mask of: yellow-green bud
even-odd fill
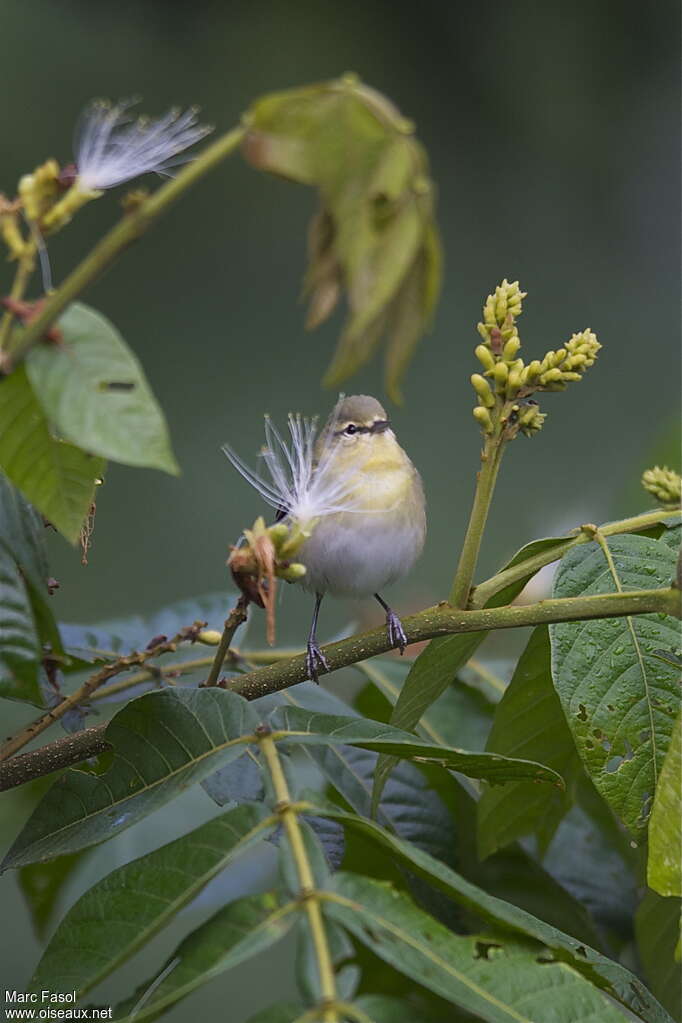
[[[471,383],[482,403],[485,407],[490,408],[494,406],[495,400],[492,391],[488,382],[481,374],[473,374],[471,377]]]
[[[303,564],[297,563],[292,563],[287,567],[282,569],[278,569],[277,574],[286,581],[291,582],[296,582],[305,576],[306,572],[306,568]]]
[[[493,423],[488,409],[482,406],[476,406],[473,410],[473,415],[486,433],[491,433],[493,429]]]
[[[489,328],[482,322],[477,323],[477,330],[485,342],[489,341]]]
[[[641,483],[645,490],[654,496],[663,507],[678,507],[681,502],[682,479],[678,473],[665,467],[656,466],[643,472]]]
[[[561,370],[557,367],[546,370],[541,376],[541,382],[543,385],[547,383],[557,382],[561,380],[562,376]]]
[[[215,630],[201,630],[196,637],[197,641],[206,645],[215,646],[219,644],[221,639],[221,633]]]
[[[517,353],[521,346],[521,343],[517,333],[516,333],[505,343],[503,350],[503,357],[506,362],[510,363],[515,360]]]
[[[537,405],[529,405],[519,414],[519,428],[524,435],[529,436],[537,432],[541,429],[547,414],[539,412]]]
[[[507,387],[506,392],[508,397],[512,398],[515,397],[522,385],[522,373],[517,369],[512,369],[509,374],[507,382]]]
[[[493,372],[493,376],[497,385],[497,389],[501,392],[505,390],[509,371],[507,364],[503,362],[500,362],[495,365]]]
[[[486,371],[492,370],[495,364],[495,360],[489,348],[484,345],[478,345],[475,350],[475,355],[481,363]]]
[[[529,383],[537,379],[541,372],[541,364],[539,360],[534,360],[525,368],[524,377],[524,383]]]
[[[283,522],[278,522],[268,528],[268,532],[276,548],[289,537],[289,528],[287,524]]]
[[[565,348],[561,348],[554,352],[554,357],[555,365],[559,365],[561,363],[566,359],[567,355],[567,351]]]

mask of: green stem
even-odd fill
[[[449,602],[453,607],[463,608],[467,606],[485,526],[506,441],[498,436],[491,436],[486,439],[482,455],[482,466],[478,473],[474,500],[458,565],[450,593]]]
[[[248,598],[242,595],[235,606],[230,612],[225,622],[222,636],[214,657],[205,686],[214,686],[218,684],[220,674],[233,637],[237,629],[247,618]]]
[[[17,302],[22,299],[35,266],[35,246],[28,243],[25,253],[20,257],[9,298]],[[13,320],[14,314],[11,309],[6,309],[0,325],[0,353],[6,349]]]
[[[509,585],[537,572],[542,568],[558,560],[571,549],[594,539],[594,526],[580,527],[576,535],[563,541],[559,541],[556,545],[496,574],[473,589],[470,605],[473,608],[483,608],[499,592]],[[599,530],[604,536],[641,531],[679,514],[679,510],[666,511],[659,509],[601,526]]]
[[[246,128],[240,125],[218,139],[167,183],[125,215],[119,223],[105,236],[47,300],[40,314],[27,325],[11,354],[5,353],[2,368],[6,374],[10,371],[44,335],[63,310],[89,286],[133,242],[143,235],[163,213],[191,187],[219,164],[239,146],[246,132]]]
[[[271,779],[276,802],[275,809],[283,827],[296,868],[299,886],[299,897],[303,903],[306,913],[318,969],[321,997],[320,1016],[327,1023],[335,1023],[339,1018],[334,1005],[336,998],[336,987],[333,963],[326,934],[320,903],[320,897],[316,889],[313,872],[308,858],[298,818],[298,812],[293,804],[275,742],[267,726],[263,726],[258,737],[259,745]]]

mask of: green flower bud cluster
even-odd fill
[[[515,332],[513,326],[513,320],[522,313],[522,302],[527,293],[521,291],[518,281],[510,283],[505,279],[486,300],[483,310],[483,322],[478,324],[478,330],[485,342],[489,344],[495,341],[500,331],[504,341],[509,340]]]
[[[573,335],[565,346],[555,351],[548,351],[542,361],[534,360],[522,370],[522,386],[535,390],[540,389],[551,391],[565,390],[567,383],[580,380],[585,370],[593,365],[601,346],[595,334],[589,329]]]
[[[289,582],[299,581],[306,573],[306,569],[303,564],[292,562],[291,558],[296,554],[309,535],[300,529],[298,525],[291,526],[284,522],[278,522],[269,527],[265,527],[264,520],[260,517],[254,525],[254,529],[268,537],[272,544],[274,556],[274,567],[275,575]],[[244,530],[248,541],[252,542],[249,535],[254,533],[250,530]]]
[[[478,331],[484,342],[476,347],[475,352],[484,372],[472,375],[471,382],[479,401],[472,413],[486,435],[504,431],[508,438],[520,431],[529,436],[542,427],[546,415],[539,411],[537,403],[523,400],[537,391],[563,391],[569,382],[580,380],[586,369],[593,365],[601,346],[593,332],[588,329],[575,335],[561,348],[547,352],[542,360],[534,360],[527,365],[519,355],[521,343],[514,319],[522,312],[522,301],[526,296],[517,282],[510,283],[505,279],[486,300],[483,310],[483,321],[478,324]]]
[[[682,477],[676,472],[666,467],[656,466],[643,472],[641,483],[645,490],[654,496],[661,506],[674,508],[679,507],[682,501]]]

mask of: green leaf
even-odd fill
[[[464,670],[424,714],[416,728],[417,733],[432,741],[445,745],[461,745],[465,748],[476,752],[485,750],[486,742],[492,723],[495,705],[480,686],[487,684],[487,678],[493,677],[486,672],[486,676],[480,675],[477,668],[470,667]],[[354,666],[384,695],[391,705],[395,705],[411,664],[376,658],[366,662],[361,662]],[[465,680],[464,675],[471,679],[471,684]]]
[[[562,786],[562,778],[555,772],[538,763],[486,753],[474,753],[424,741],[395,727],[366,719],[320,714],[299,708],[282,706],[271,715],[271,727],[277,732],[286,732],[287,740],[302,744],[341,744],[357,746],[372,751],[447,767],[469,776],[500,783],[516,779],[534,779]]]
[[[138,360],[109,321],[95,310],[79,303],[73,303],[57,323],[62,334],[60,345],[38,345],[29,352],[26,362],[28,376],[38,401],[64,438],[104,458],[133,466],[157,468],[176,475],[179,469],[171,451],[166,423]]]
[[[574,804],[560,823],[542,862],[545,869],[585,907],[611,953],[620,952],[633,938],[633,919],[638,896],[640,853],[631,847],[629,837],[585,773],[581,772],[574,785]]]
[[[82,866],[85,853],[77,853],[62,857],[47,863],[36,863],[21,868],[19,872],[19,884],[24,898],[28,905],[35,931],[39,938],[43,938],[52,919],[60,896],[66,884]]]
[[[278,894],[271,892],[244,897],[227,905],[183,940],[160,972],[139,987],[134,995],[114,1008],[113,1019],[139,1023],[154,1017],[210,980],[272,946],[287,934],[295,920],[299,908],[295,902],[280,906]],[[164,978],[154,986],[159,977]]]
[[[510,684],[496,710],[494,722],[486,748],[490,752],[542,761],[562,775],[569,789],[580,767],[580,761],[551,679],[549,638],[546,625],[535,629],[520,659]],[[478,804],[478,844],[480,857],[485,858],[502,846],[526,834],[537,833],[542,851],[546,848],[570,803],[567,792],[527,782],[514,782],[499,788],[486,789]]]
[[[89,454],[77,447],[53,436],[42,408],[35,397],[24,366],[20,366],[0,383],[2,398],[0,402],[0,467],[31,503],[71,542],[75,542],[92,502],[96,480],[104,470],[104,460]]]
[[[670,616],[653,614],[627,618],[550,625],[553,681],[579,752],[587,770],[599,791],[636,838],[644,838],[655,790],[680,705],[679,672],[653,655],[656,648],[676,646],[680,624]],[[583,544],[569,552],[562,562],[554,584],[555,597],[572,597],[669,585],[675,569],[675,554],[671,546],[679,539],[679,528],[668,532],[659,540],[633,535],[608,537],[611,566],[598,543]]]
[[[390,337],[386,374],[389,393],[397,395],[398,381],[421,334],[427,328],[440,290],[440,250],[433,212],[433,190],[429,181],[427,155],[396,108],[379,93],[361,84],[353,75],[339,80],[265,96],[251,107],[245,153],[253,166],[318,188],[323,207],[313,220],[305,289],[310,297],[309,327],[323,322],[335,307],[342,288],[347,292],[349,315],[324,383],[335,387],[368,360],[383,335]]]
[[[353,998],[360,979],[360,970],[352,961],[355,956],[355,949],[345,930],[329,919],[324,919],[324,928],[331,960],[334,967],[336,986],[339,999],[349,1001]],[[318,960],[308,919],[301,917],[297,925],[296,981],[298,989],[309,1005],[320,1002],[324,996],[320,981]]]
[[[564,962],[602,988],[646,1023],[671,1023],[670,1018],[636,977],[625,968],[592,948],[513,904],[491,895],[466,880],[446,865],[382,828],[372,821],[347,812],[323,799],[315,793],[305,792],[304,797],[312,812],[330,817],[357,831],[386,849],[394,859],[425,879],[496,930],[510,931],[536,940],[551,951],[554,958]]]
[[[359,997],[353,1004],[357,1008],[369,1016],[373,1023],[428,1023],[427,1017],[415,1014],[415,1007],[404,1000],[384,995],[366,994]],[[456,1023],[456,1019],[449,1016],[453,1023]]]
[[[408,731],[413,730],[426,711],[444,692],[487,636],[488,632],[481,632],[433,638],[414,662],[391,715],[390,723]],[[486,601],[485,607],[499,607],[511,602],[522,590],[535,573],[531,572],[522,579],[510,584]],[[377,766],[372,800],[373,814],[379,800],[382,788],[396,761],[382,756]],[[553,537],[528,544],[518,552],[504,568],[509,568],[559,542]]]
[[[656,790],[653,809],[649,823],[649,848],[647,874],[648,886],[664,896],[682,896],[682,713],[677,718]]]
[[[195,598],[183,599],[172,603],[149,615],[135,615],[88,624],[62,623],[60,628],[67,652],[79,661],[95,662],[115,659],[120,655],[143,649],[153,637],[160,635],[172,636],[197,620],[206,621],[208,628],[222,631],[225,618],[237,599],[230,591],[205,594]],[[174,659],[182,659],[183,653],[179,650],[173,655]],[[197,657],[196,645],[188,656]]]
[[[325,911],[391,965],[438,995],[491,1023],[507,1023],[512,1020],[530,1023],[570,1023],[598,1019],[603,1023],[622,1021],[623,1015],[601,992],[570,966],[547,955],[541,944],[518,937],[496,933],[489,935],[456,935],[417,908],[408,898],[387,885],[352,874],[337,874]]]
[[[273,830],[275,826],[264,807],[252,804],[240,806],[208,822],[182,837],[112,872],[83,895],[67,913],[48,945],[30,983],[30,990],[77,990],[79,999],[148,942],[161,929],[230,862]]]
[[[6,856],[1,868],[16,867],[70,853],[108,839],[163,805],[190,785],[198,782],[221,765],[243,754],[258,722],[257,715],[247,702],[235,694],[215,689],[176,689],[150,693],[132,701],[111,719],[105,733],[114,748],[113,762],[106,774],[95,776],[76,770],[66,771],[45,795]]]
[[[41,705],[42,701],[38,681],[38,670],[42,654],[27,588],[17,565],[5,545],[0,542],[0,696]]]
[[[662,897],[648,890],[637,911],[635,922],[638,950],[646,976],[653,992],[676,1020],[682,1019],[682,966],[676,952],[680,942],[682,901],[673,897]]]
[[[58,657],[64,653],[58,629],[52,613],[47,582],[49,574],[47,559],[44,522],[41,516],[25,499],[0,470],[0,520],[2,524],[2,534],[0,538],[0,559],[8,555],[14,561],[20,572],[29,598],[37,635],[36,645],[42,655],[43,647]],[[43,706],[42,696],[34,691],[38,705]]]

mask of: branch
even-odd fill
[[[246,128],[239,126],[218,139],[169,181],[122,218],[71,273],[57,290],[46,301],[41,311],[21,333],[11,352],[4,353],[0,368],[5,374],[9,373],[44,336],[46,331],[59,316],[61,312],[107,269],[126,248],[145,233],[164,212],[191,187],[233,152],[243,140]]]
[[[514,606],[466,611],[455,609],[445,602],[404,619],[403,623],[409,644],[442,635],[466,633],[571,621],[619,617],[638,614],[661,613],[682,618],[680,591],[675,588],[667,588],[547,600],[524,606]],[[279,691],[307,680],[306,657],[302,654],[277,660],[270,665],[229,680],[224,686],[250,700]],[[384,627],[322,647],[332,672],[391,650]],[[0,764],[0,791],[75,762],[67,758],[68,746],[65,740],[59,740],[21,758],[33,770],[17,780],[11,766],[14,761]],[[81,760],[101,752],[105,724],[80,734],[92,737],[92,749],[84,740]]]
[[[76,764],[107,751],[113,747],[105,738],[106,725],[102,724],[61,738],[37,750],[12,757],[7,761],[0,764],[0,791],[4,791],[39,777]]]
[[[574,537],[569,537],[547,550],[503,570],[476,586],[472,592],[470,604],[472,608],[483,608],[494,596],[509,585],[537,572],[542,568],[562,558],[565,553],[577,546],[594,540],[596,527],[592,525],[579,526]],[[638,532],[660,523],[667,519],[679,516],[680,508],[671,510],[658,509],[625,519],[605,524],[597,529],[603,536]]]

